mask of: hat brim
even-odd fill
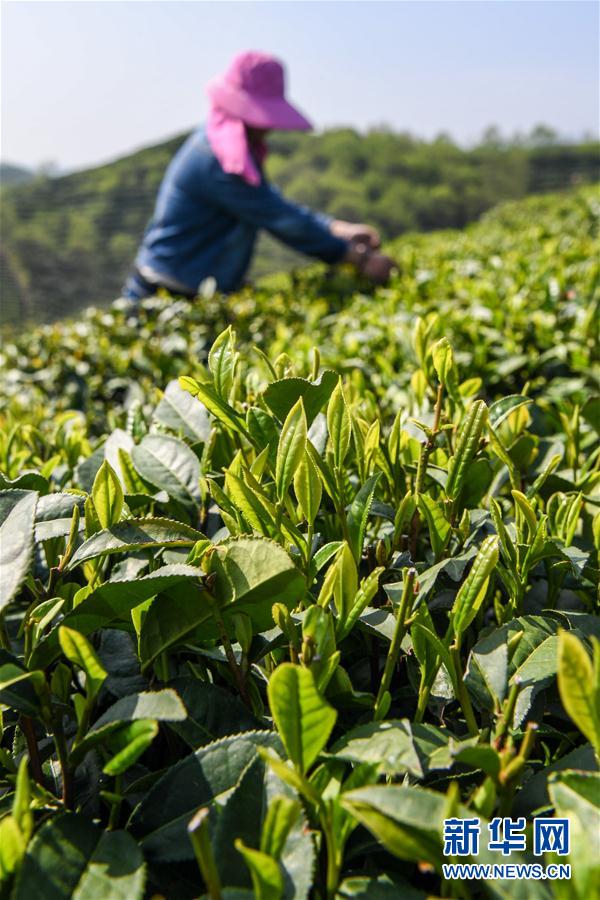
[[[312,124],[296,109],[286,100],[282,98],[265,98],[254,96],[240,89],[233,88],[219,79],[215,79],[207,85],[207,93],[212,102],[230,115],[240,119],[250,127],[295,131],[307,131],[312,130]]]

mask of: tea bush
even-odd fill
[[[599,864],[591,843],[600,823],[598,799],[600,628],[596,595],[600,544],[597,339],[599,193],[587,190],[502,207],[467,232],[407,238],[392,247],[400,268],[391,285],[373,292],[344,272],[280,278],[228,298],[206,296],[198,303],[154,297],[135,312],[119,301],[109,310],[5,339],[0,487],[0,876],[6,897],[326,898],[459,896],[588,898],[598,896]],[[445,881],[444,822],[447,818],[523,818],[527,837],[538,814],[571,820],[571,881]],[[478,862],[504,861],[482,845]],[[529,843],[511,861],[534,862]]]

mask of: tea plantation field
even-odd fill
[[[408,237],[390,247],[399,269],[389,286],[374,291],[347,271],[281,276],[228,298],[206,296],[195,303],[157,296],[135,311],[123,304],[4,339],[1,355],[0,530],[0,898],[150,899],[373,900],[437,897],[584,900],[600,896],[600,624],[597,593],[600,538],[599,242],[600,192],[587,188],[498,207],[467,231]],[[532,864],[529,880],[445,878],[443,865],[457,862]],[[534,818],[569,819],[570,844],[541,846]],[[445,821],[471,819],[480,840],[456,844]],[[547,865],[571,866],[570,879],[545,878]]]

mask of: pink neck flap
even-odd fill
[[[249,185],[259,186],[262,176],[257,163],[261,165],[267,154],[267,145],[263,142],[253,145],[251,151],[244,123],[241,119],[233,117],[220,108],[213,106],[209,113],[206,130],[208,141],[215,155],[225,172],[241,176]]]

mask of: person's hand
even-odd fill
[[[351,242],[345,257],[344,261],[350,263],[356,267],[360,273],[364,275],[376,284],[383,284],[388,281],[392,270],[396,265],[394,261],[389,257],[372,249],[364,243]]]
[[[374,227],[364,224],[358,224],[350,223],[340,220],[335,220],[330,223],[330,230],[335,236],[352,243],[363,244],[373,249],[379,248],[381,241],[379,233]]]
[[[360,268],[361,273],[371,280],[373,283],[381,285],[388,282],[392,270],[396,266],[395,262],[388,256],[377,252],[373,252],[369,254]]]

